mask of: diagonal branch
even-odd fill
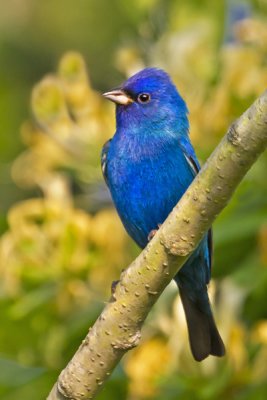
[[[121,275],[120,280],[113,295],[96,322],[67,366],[61,373],[47,400],[78,400],[93,399],[101,388],[105,381],[121,358],[128,350],[138,345],[141,335],[140,330],[151,308],[165,288],[193,251],[218,214],[227,204],[237,186],[254,162],[267,146],[267,91],[235,122],[231,126],[226,135],[210,157],[187,191],[152,240],[144,250]]]

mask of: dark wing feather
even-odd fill
[[[107,185],[108,185],[107,167],[107,156],[110,145],[111,139],[110,138],[104,145],[102,149],[101,156],[101,167],[103,175],[104,178]]]
[[[210,269],[211,271],[213,260],[213,232],[211,227],[208,232],[208,241],[209,257]]]
[[[197,175],[200,169],[199,165],[198,164],[195,159],[191,156],[188,155],[184,153],[186,159],[191,169],[194,173],[196,175]]]

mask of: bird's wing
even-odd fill
[[[211,269],[213,261],[213,232],[211,227],[208,232],[208,236],[207,240],[208,244],[208,251],[209,249],[208,253],[209,265],[211,271]]]
[[[110,138],[104,145],[102,149],[101,156],[101,167],[103,175],[104,178],[107,185],[108,185],[107,167],[107,156],[110,145],[111,139]]]
[[[197,175],[200,169],[200,165],[197,158],[194,150],[192,145],[188,138],[181,138],[179,143],[186,159],[194,175]]]
[[[196,176],[200,170],[200,165],[197,158],[195,154],[195,152],[189,140],[181,140],[180,143],[185,157],[190,167],[190,168],[194,174]],[[213,244],[213,241],[212,236],[213,236],[212,232],[212,228],[210,228],[207,235],[207,239],[208,255],[207,253],[209,267],[210,271],[212,266]]]
[[[198,164],[196,159],[195,159],[191,156],[185,153],[184,152],[185,159],[186,157],[187,162],[189,165],[195,176],[199,172],[200,168]]]

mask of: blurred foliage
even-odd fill
[[[200,157],[203,161],[216,145],[232,121],[267,87],[267,35],[266,26],[267,4],[265,0],[249,1],[194,1],[178,2],[174,0],[103,1],[61,0],[38,2],[31,0],[13,0],[1,5],[0,25],[1,73],[0,113],[1,145],[0,183],[1,187],[0,224],[2,235],[0,239],[0,301],[1,319],[0,342],[0,397],[4,400],[44,399],[58,376],[97,317],[110,293],[110,284],[139,251],[127,237],[113,209],[101,175],[99,157],[102,145],[114,132],[114,110],[95,88],[107,90],[147,64],[162,67],[170,73],[188,104],[190,112],[191,136]],[[144,328],[142,344],[126,356],[99,396],[100,400],[192,399],[201,400],[224,399],[261,400],[267,397],[267,185],[266,177],[267,160],[266,154],[260,158],[241,184],[226,210],[221,214],[214,225],[215,261],[210,291],[219,327],[227,347],[227,356],[221,360],[210,358],[200,364],[194,362],[189,350],[185,320],[175,285],[171,284],[153,309]],[[58,54],[66,51],[55,72],[44,77],[38,84],[34,82],[54,66]],[[31,118],[26,119],[27,94],[34,83],[31,99]],[[15,134],[22,118],[21,143]]]

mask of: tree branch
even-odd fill
[[[201,239],[216,217],[227,204],[237,186],[251,166],[267,146],[267,90],[231,127],[193,182],[153,239],[132,264],[122,273],[113,295],[96,322],[67,366],[61,373],[47,400],[76,400],[93,399],[125,352],[138,345],[141,337],[140,330],[151,308],[166,287],[196,247]]]

